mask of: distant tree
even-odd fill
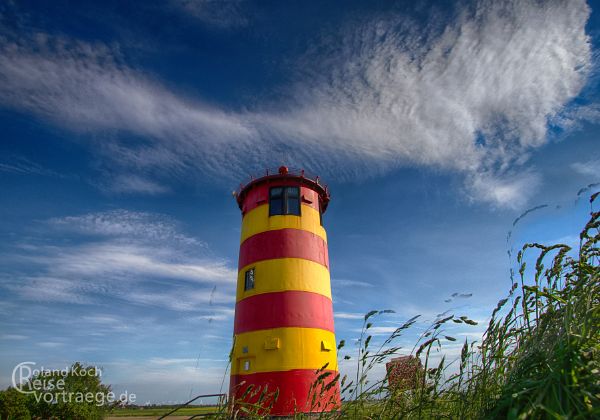
[[[88,420],[101,420],[112,405],[117,404],[110,400],[114,398],[109,385],[102,384],[100,376],[94,367],[86,366],[80,363],[75,363],[66,372],[62,371],[44,372],[39,373],[20,386],[20,390],[10,387],[0,393],[0,420],[27,420],[33,417],[41,419]]]
[[[29,420],[31,417],[27,403],[27,396],[11,386],[5,390],[0,392],[0,419],[5,420]]]

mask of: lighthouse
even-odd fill
[[[317,177],[309,177],[302,171],[291,171],[282,166],[278,171],[252,180],[241,187],[235,195],[242,215],[234,327],[234,340],[231,362],[230,396],[240,403],[260,404],[274,416],[287,416],[299,413],[330,411],[340,407],[337,355],[332,305],[327,240],[322,217],[327,208],[330,198],[328,190]]]

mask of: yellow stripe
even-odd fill
[[[238,274],[237,287],[237,294],[236,301],[258,294],[293,290],[313,292],[323,295],[331,299],[330,275],[326,267],[318,263],[308,260],[297,258],[282,258],[256,262],[241,269]],[[249,268],[254,268],[255,281],[254,288],[244,292],[245,273]]]
[[[265,204],[257,207],[249,212],[243,217],[241,233],[241,243],[251,236],[265,231],[289,228],[305,230],[320,236],[326,243],[327,239],[325,229],[320,225],[320,216],[317,210],[307,205],[301,205],[301,216],[289,215],[285,215],[269,216],[269,205]]]
[[[236,336],[231,369],[231,375],[241,375],[262,372],[285,371],[295,369],[320,369],[328,362],[327,370],[338,370],[337,361],[335,336],[332,332],[313,328],[277,328],[275,329],[257,331],[240,334]]]

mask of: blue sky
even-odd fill
[[[372,309],[394,309],[397,313],[378,320],[376,341],[412,315],[422,314],[423,322],[401,340],[409,353],[418,331],[445,310],[481,321],[480,326],[447,331],[461,338],[477,339],[490,312],[510,287],[508,250],[529,241],[576,243],[595,186],[578,196],[579,189],[600,182],[598,55],[599,5],[582,1],[442,2],[337,2],[168,1],[164,2],[4,2],[0,7],[0,300],[0,385],[8,387],[13,367],[24,360],[57,369],[78,360],[103,367],[104,379],[118,389],[136,393],[140,402],[182,401],[192,393],[219,391],[224,377],[231,340],[240,215],[231,193],[248,176],[283,163],[322,175],[332,191],[332,201],[324,220],[328,233],[337,338],[349,343],[342,354],[353,353],[364,313]],[[513,221],[528,208],[548,205],[527,215],[513,227]],[[445,343],[448,355],[456,354],[459,344]],[[342,362],[341,373],[353,373],[353,363]]]

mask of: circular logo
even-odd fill
[[[22,387],[32,376],[32,367],[37,363],[28,361],[26,362],[22,362],[15,366],[12,373],[12,384],[15,389],[20,392],[25,394],[29,394],[35,391],[27,391],[22,389]]]

